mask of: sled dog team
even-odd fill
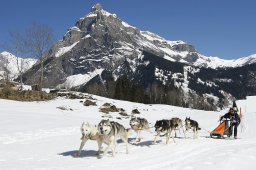
[[[137,134],[134,144],[138,144],[141,140],[141,131],[144,130],[150,132],[150,127],[148,121],[144,118],[135,117],[130,119],[130,124],[131,128],[126,129],[125,127],[117,122],[106,120],[101,120],[98,125],[93,125],[87,122],[87,123],[84,122],[81,127],[81,134],[82,132],[81,142],[79,150],[75,156],[80,156],[83,148],[87,140],[96,140],[98,144],[98,155],[100,155],[102,151],[102,144],[106,144],[107,146],[103,151],[104,156],[110,148],[114,158],[116,151],[117,139],[121,138],[126,145],[126,153],[129,154],[128,141],[128,135],[134,130]],[[186,133],[190,128],[193,132],[193,137],[197,139],[198,130],[200,130],[198,122],[186,117],[185,121],[183,121],[179,118],[165,119],[161,120],[157,120],[154,126],[155,130],[157,134],[154,139],[153,143],[155,144],[160,134],[165,134],[166,138],[166,144],[168,144],[171,133],[175,130],[175,137],[176,135],[176,130],[182,129],[186,139]],[[173,141],[175,142],[173,135],[172,137]],[[184,130],[184,126],[185,128],[187,130]]]

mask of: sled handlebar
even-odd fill
[[[226,121],[230,121],[232,120],[228,118],[224,118],[218,121],[220,121],[221,122]]]

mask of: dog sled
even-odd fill
[[[229,136],[229,132],[230,120],[228,119],[223,119],[225,120],[221,121],[219,125],[211,132],[210,133],[210,137],[213,138],[224,138],[228,136]]]

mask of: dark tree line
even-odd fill
[[[89,83],[84,89],[80,89],[80,91],[86,92],[115,99],[123,100],[142,103],[149,104],[167,104],[175,106],[194,108],[202,110],[216,110],[217,108],[216,104],[214,104],[214,100],[206,97],[202,95],[193,93],[194,92],[188,92],[188,94],[184,94],[183,89],[170,85],[169,86],[160,84],[159,82],[154,82],[148,85],[146,88],[129,80],[126,76],[120,76],[115,82],[112,78],[104,83],[104,84],[99,81],[93,80],[95,81]],[[224,97],[223,99],[220,99],[219,107],[223,107],[228,104]]]
[[[183,100],[183,94],[182,90],[176,87],[162,85],[156,82],[148,85],[146,89],[142,86],[138,84],[132,82],[125,76],[121,76],[123,77],[119,77],[116,81],[112,80],[108,81],[104,84],[97,82],[88,85],[83,91],[94,94],[108,97],[116,99],[142,103],[149,104],[168,104],[177,106],[181,106],[185,107],[188,106]]]

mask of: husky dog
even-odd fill
[[[140,132],[143,130],[146,130],[150,132],[150,129],[148,121],[144,118],[135,117],[131,119],[130,122],[131,129],[134,130],[137,134],[137,135],[136,139],[135,144],[138,144],[141,140]]]
[[[170,143],[169,142],[169,138],[172,131],[173,130],[175,129],[175,125],[173,121],[164,119],[162,120],[160,120],[156,121],[154,128],[155,126],[155,132],[156,130],[157,134],[154,140],[154,145],[156,142],[158,136],[159,138],[160,134],[161,133],[165,133],[166,137],[166,144]],[[172,137],[173,141],[175,142],[173,135]]]
[[[184,128],[183,129],[183,125],[184,127],[183,122],[180,118],[175,117],[170,120],[173,122],[173,123],[175,127],[175,130],[177,129],[179,130],[179,134],[180,133],[180,129],[184,130],[183,131],[184,136],[186,139],[186,134]],[[177,137],[176,132],[176,130],[175,133],[175,137]]]
[[[83,121],[81,128],[81,132],[82,134],[81,141],[82,139],[80,146],[79,151],[74,155],[78,157],[81,155],[81,152],[84,146],[88,139],[89,140],[96,140],[98,144],[98,154],[100,154],[101,148],[101,147],[103,140],[102,136],[100,136],[99,132],[96,125],[93,125],[87,122],[88,123],[84,123]]]
[[[112,156],[114,157],[115,155],[115,151],[117,143],[116,142],[118,137],[122,137],[121,138],[126,144],[126,152],[128,155],[128,134],[130,130],[131,129],[126,129],[120,124],[119,123],[107,120],[102,120],[98,125],[98,130],[103,139],[103,142],[107,144],[108,145],[105,150],[104,149],[103,155],[105,155],[108,149],[111,148],[112,152]]]
[[[186,131],[189,131],[187,130],[192,129],[193,133],[193,138],[195,138],[193,139],[198,138],[198,130],[202,130],[201,129],[199,126],[198,122],[194,120],[190,119],[190,117],[187,118],[186,116],[185,123]]]

